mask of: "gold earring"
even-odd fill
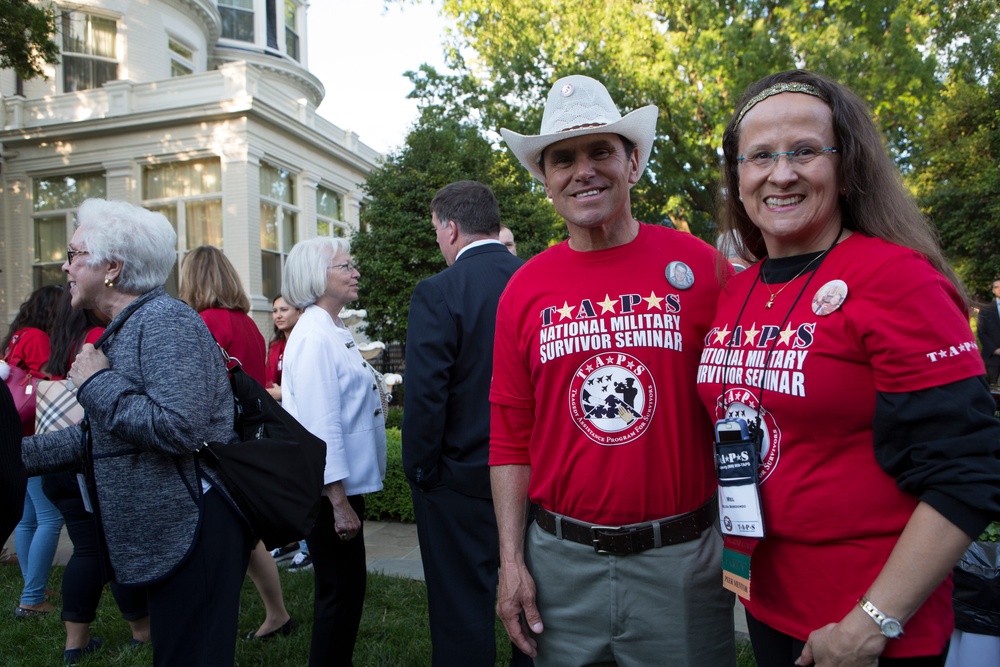
[[[111,288],[115,285],[114,284],[111,278],[105,278],[104,283],[105,287]]]

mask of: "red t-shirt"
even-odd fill
[[[268,348],[267,355],[266,382],[264,386],[268,388],[276,386],[280,386],[283,367],[283,355],[287,341],[286,337],[272,341]]]
[[[231,310],[212,308],[199,312],[201,317],[216,340],[230,356],[239,360],[244,371],[262,385],[265,381],[265,341],[256,324],[249,316],[237,310]]]
[[[641,225],[637,238],[624,246],[593,252],[576,252],[565,242],[536,256],[515,273],[501,298],[498,309],[491,402],[534,417],[529,441],[520,441],[499,418],[491,421],[490,465],[531,465],[529,497],[544,508],[583,521],[612,525],[642,522],[691,511],[705,503],[715,492],[711,425],[694,389],[698,362],[719,293],[717,251],[692,235],[657,226]],[[672,278],[667,277],[680,261],[695,280]]]
[[[698,392],[715,419],[736,415],[753,424],[762,403],[764,438],[760,476],[766,537],[753,551],[751,563],[751,599],[746,606],[758,620],[804,641],[811,631],[843,619],[875,580],[918,502],[916,497],[903,493],[875,461],[872,425],[877,392],[913,392],[984,374],[962,300],[950,283],[916,252],[856,233],[831,250],[798,300],[809,273],[783,286],[758,284],[759,264],[737,275],[724,290],[714,325],[707,337],[698,376]],[[952,620],[950,581],[943,583],[908,623],[904,638],[887,643],[886,656],[936,655],[950,636]],[[824,288],[837,279],[846,284],[846,295],[837,309],[824,315],[813,312],[821,308]],[[771,293],[781,290],[771,310],[764,307]]]

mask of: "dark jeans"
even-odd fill
[[[306,538],[314,568],[314,621],[309,660],[309,667],[329,667],[350,666],[361,618],[366,588],[367,572],[363,527],[365,503],[363,494],[347,498],[363,525],[354,538],[346,541],[339,538],[336,532],[332,506],[324,495],[319,516],[313,530]]]
[[[216,488],[204,495],[201,521],[192,551],[179,567],[164,580],[148,587],[148,599],[154,667],[223,667],[234,664],[241,590],[251,551],[256,541],[245,522]]]
[[[758,667],[792,667],[804,648],[805,642],[780,632],[756,619],[747,611],[746,616],[750,638]],[[935,656],[904,658],[894,658],[880,657],[878,663],[879,667],[944,667],[948,649],[947,644],[940,655]]]

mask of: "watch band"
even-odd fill
[[[902,624],[899,620],[888,616],[881,612],[867,597],[863,596],[858,600],[859,606],[878,624],[881,634],[887,638],[891,639],[895,639],[900,637],[904,634]]]

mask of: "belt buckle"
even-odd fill
[[[627,555],[631,553],[638,553],[637,545],[638,547],[637,530],[633,528],[627,529],[621,526],[591,526],[590,528],[592,545],[596,553],[600,555]],[[601,548],[600,539],[603,536],[611,537],[619,535],[628,535],[630,538],[630,543],[631,551],[612,551]]]

